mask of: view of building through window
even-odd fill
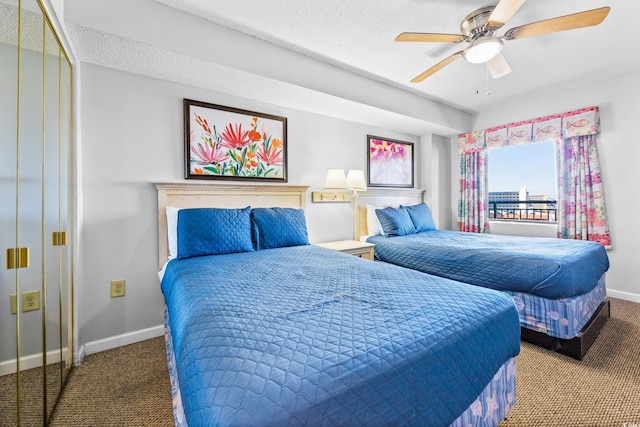
[[[556,207],[557,185],[555,164],[554,141],[526,144],[488,150],[488,166],[489,216],[491,220],[543,221],[556,222]]]

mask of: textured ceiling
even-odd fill
[[[475,65],[458,60],[421,83],[415,84],[408,82],[414,77],[454,52],[461,50],[461,45],[429,43],[395,43],[395,36],[404,31],[458,33],[461,20],[473,10],[496,2],[481,0],[395,0],[333,0],[311,1],[289,0],[155,0],[160,3],[363,75],[469,112],[478,112],[488,105],[543,92],[551,93],[559,88],[578,85],[631,70],[640,68],[640,52],[635,43],[636,34],[632,19],[640,15],[640,2],[629,0],[610,2],[606,0],[528,0],[499,34],[514,26],[609,5],[612,10],[602,25],[520,40],[506,41],[503,52],[513,71],[497,81],[488,76],[484,65]]]

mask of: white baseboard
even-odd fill
[[[85,354],[85,349],[84,345],[81,345],[74,359],[74,366],[79,366],[82,362],[84,358]]]
[[[108,350],[130,344],[165,335],[164,334],[164,325],[161,325],[149,328],[124,334],[90,342],[84,344],[79,351],[80,361],[84,358],[84,356]]]
[[[34,354],[32,355],[24,356],[20,358],[20,367],[21,371],[42,366],[42,354]],[[16,359],[0,362],[0,376],[10,374],[16,373],[17,363]],[[47,364],[57,363],[63,360],[67,357],[68,349],[63,347],[62,352],[62,360],[59,350],[49,351],[47,354]]]
[[[157,337],[164,335],[164,325],[153,327],[116,336],[90,342],[81,345],[74,361],[75,366],[80,365],[85,356],[91,354],[100,352]],[[42,355],[37,354],[33,355],[25,356],[20,359],[20,369],[24,370],[37,367],[42,366]],[[0,362],[0,375],[12,374],[16,372],[16,359]],[[47,364],[60,362],[60,353],[55,351],[47,353]],[[63,359],[67,356],[67,348],[63,348]]]
[[[611,297],[629,301],[634,302],[640,303],[640,294],[626,292],[624,291],[618,291],[610,289],[607,289],[607,295]]]

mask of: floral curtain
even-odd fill
[[[461,154],[459,189],[458,222],[457,226],[459,231],[482,233],[489,233],[488,208],[488,190],[486,166],[487,153],[484,130],[470,134],[461,135],[459,139],[459,147]]]
[[[600,131],[599,108],[594,106],[578,110],[500,126],[466,134],[459,135],[458,142],[461,158],[460,195],[458,213],[458,229],[462,231],[489,232],[487,204],[488,198],[486,159],[488,149],[552,140],[556,141],[556,159],[558,186],[558,237],[597,241],[607,246],[611,245],[604,202],[603,189],[596,145],[596,137]]]
[[[596,241],[606,246],[610,246],[611,242],[606,213],[601,175],[596,143],[596,135],[583,135],[559,140],[556,144],[556,157],[558,185],[558,238]]]

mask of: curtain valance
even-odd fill
[[[460,153],[468,153],[487,149],[503,147],[541,141],[572,138],[578,136],[595,135],[600,132],[599,107],[593,106],[578,110],[509,124],[459,135],[458,144]]]
[[[462,134],[458,136],[458,144],[460,153],[469,153],[482,151],[486,148],[485,141],[485,131],[481,130],[466,134]]]

